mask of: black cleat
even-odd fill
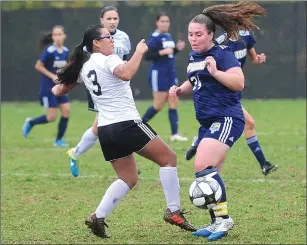
[[[277,170],[277,165],[272,164],[268,161],[266,161],[263,167],[262,172],[265,176],[266,175],[276,170]]]
[[[97,218],[95,213],[93,213],[86,219],[85,224],[92,230],[93,234],[94,234],[99,237],[104,238],[109,238],[110,236],[106,233],[105,228],[106,227],[108,227],[104,220],[106,219],[102,218]]]
[[[165,221],[173,225],[179,226],[180,228],[185,230],[188,231],[193,231],[191,232],[198,230],[191,224],[190,224],[184,216],[184,210],[181,211],[179,210],[172,212],[168,209],[167,208],[163,217]]]
[[[192,159],[195,155],[197,151],[197,146],[193,145],[186,151],[185,157],[187,161],[188,160]]]
[[[140,175],[141,172],[140,169],[137,169],[138,176],[139,175]]]

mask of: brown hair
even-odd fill
[[[235,4],[231,4],[215,5],[204,9],[202,13],[193,18],[189,23],[197,23],[206,25],[206,26],[210,34],[211,32],[215,33],[216,28],[215,24],[221,26],[227,34],[227,37],[238,37],[239,30],[246,30],[250,31],[254,28],[260,28],[249,19],[255,16],[261,16],[265,15],[265,9],[256,3],[249,1],[242,1]]]

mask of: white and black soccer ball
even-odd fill
[[[220,202],[222,194],[222,190],[220,185],[219,184],[215,179],[211,177],[206,176],[204,177],[200,177],[195,180],[191,185],[189,191],[190,200],[196,207],[204,209],[210,209]]]

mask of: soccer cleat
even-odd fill
[[[103,218],[97,218],[95,213],[93,213],[85,220],[85,224],[92,230],[93,234],[99,237],[104,238],[109,238],[110,236],[106,233],[105,228],[106,226],[108,229],[108,225],[105,223],[105,219]]]
[[[191,160],[195,155],[196,154],[198,145],[199,145],[198,138],[196,135],[193,139],[191,147],[187,150],[185,156],[186,160]]]
[[[61,139],[56,140],[54,142],[54,146],[59,147],[68,147],[69,146],[68,143],[67,143],[63,140]]]
[[[140,175],[141,172],[140,169],[137,169],[138,176],[139,175]]]
[[[79,164],[78,160],[74,155],[74,149],[72,148],[68,150],[66,154],[69,156],[70,170],[71,174],[75,177],[78,177],[79,175]]]
[[[31,122],[29,121],[33,119],[29,117],[27,118],[26,118],[22,128],[22,135],[26,138],[29,134],[32,128],[32,127],[29,122]]]
[[[208,241],[215,241],[224,237],[228,235],[228,231],[233,228],[234,224],[234,222],[232,218],[230,216],[228,219],[224,219],[221,217],[217,217],[216,220],[215,230],[212,233],[208,238]]]
[[[207,225],[206,224],[203,228],[196,230],[198,231],[193,232],[192,235],[194,236],[209,237],[214,231],[217,227],[218,223],[217,225],[216,220],[214,220],[211,224]]]
[[[177,133],[177,134],[172,135],[171,134],[170,139],[172,142],[177,141],[188,141],[188,138],[186,137],[184,137]]]
[[[265,176],[266,175],[276,170],[277,170],[277,165],[272,164],[268,161],[266,161],[263,167],[262,172]]]
[[[169,223],[173,225],[179,226],[180,228],[185,230],[188,231],[195,231],[197,230],[193,225],[188,222],[184,216],[184,212],[179,210],[175,211],[176,212],[171,212],[170,209],[166,209],[164,216],[164,220]]]

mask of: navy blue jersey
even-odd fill
[[[174,42],[170,33],[161,33],[156,30],[148,39],[147,44],[149,49],[154,52],[157,52],[163,49],[167,48],[171,48],[175,49],[175,42]],[[174,67],[175,62],[174,57],[175,59],[175,55],[163,55],[153,60],[151,67],[151,69],[158,70],[167,70]]]
[[[238,40],[234,40],[230,39],[226,41],[226,36],[227,35],[223,34],[216,39],[217,44],[222,44],[228,46],[230,49],[234,54],[240,63],[242,68],[243,67],[246,61],[247,54],[248,50],[249,50],[255,46],[256,42],[252,35],[247,31],[240,31],[239,33],[240,39]]]
[[[240,67],[240,64],[234,55],[227,46],[219,45],[215,45],[205,53],[200,54],[193,51],[190,52],[189,64],[187,68],[187,75],[189,80],[193,86],[193,97],[195,110],[197,119],[201,124],[206,120],[222,117],[232,117],[244,120],[240,99],[241,92],[236,92],[229,89],[213,77],[206,68],[205,57],[211,56],[215,59],[218,71],[226,71],[231,68],[236,67]]]
[[[52,46],[47,47],[42,53],[39,59],[40,61],[44,63],[44,67],[49,71],[55,74],[67,64],[69,51],[66,47],[63,47],[63,49],[61,53],[58,52],[56,47],[54,45],[50,45]],[[46,92],[51,90],[51,89],[55,84],[52,80],[43,74],[41,74],[40,84],[41,92]]]

